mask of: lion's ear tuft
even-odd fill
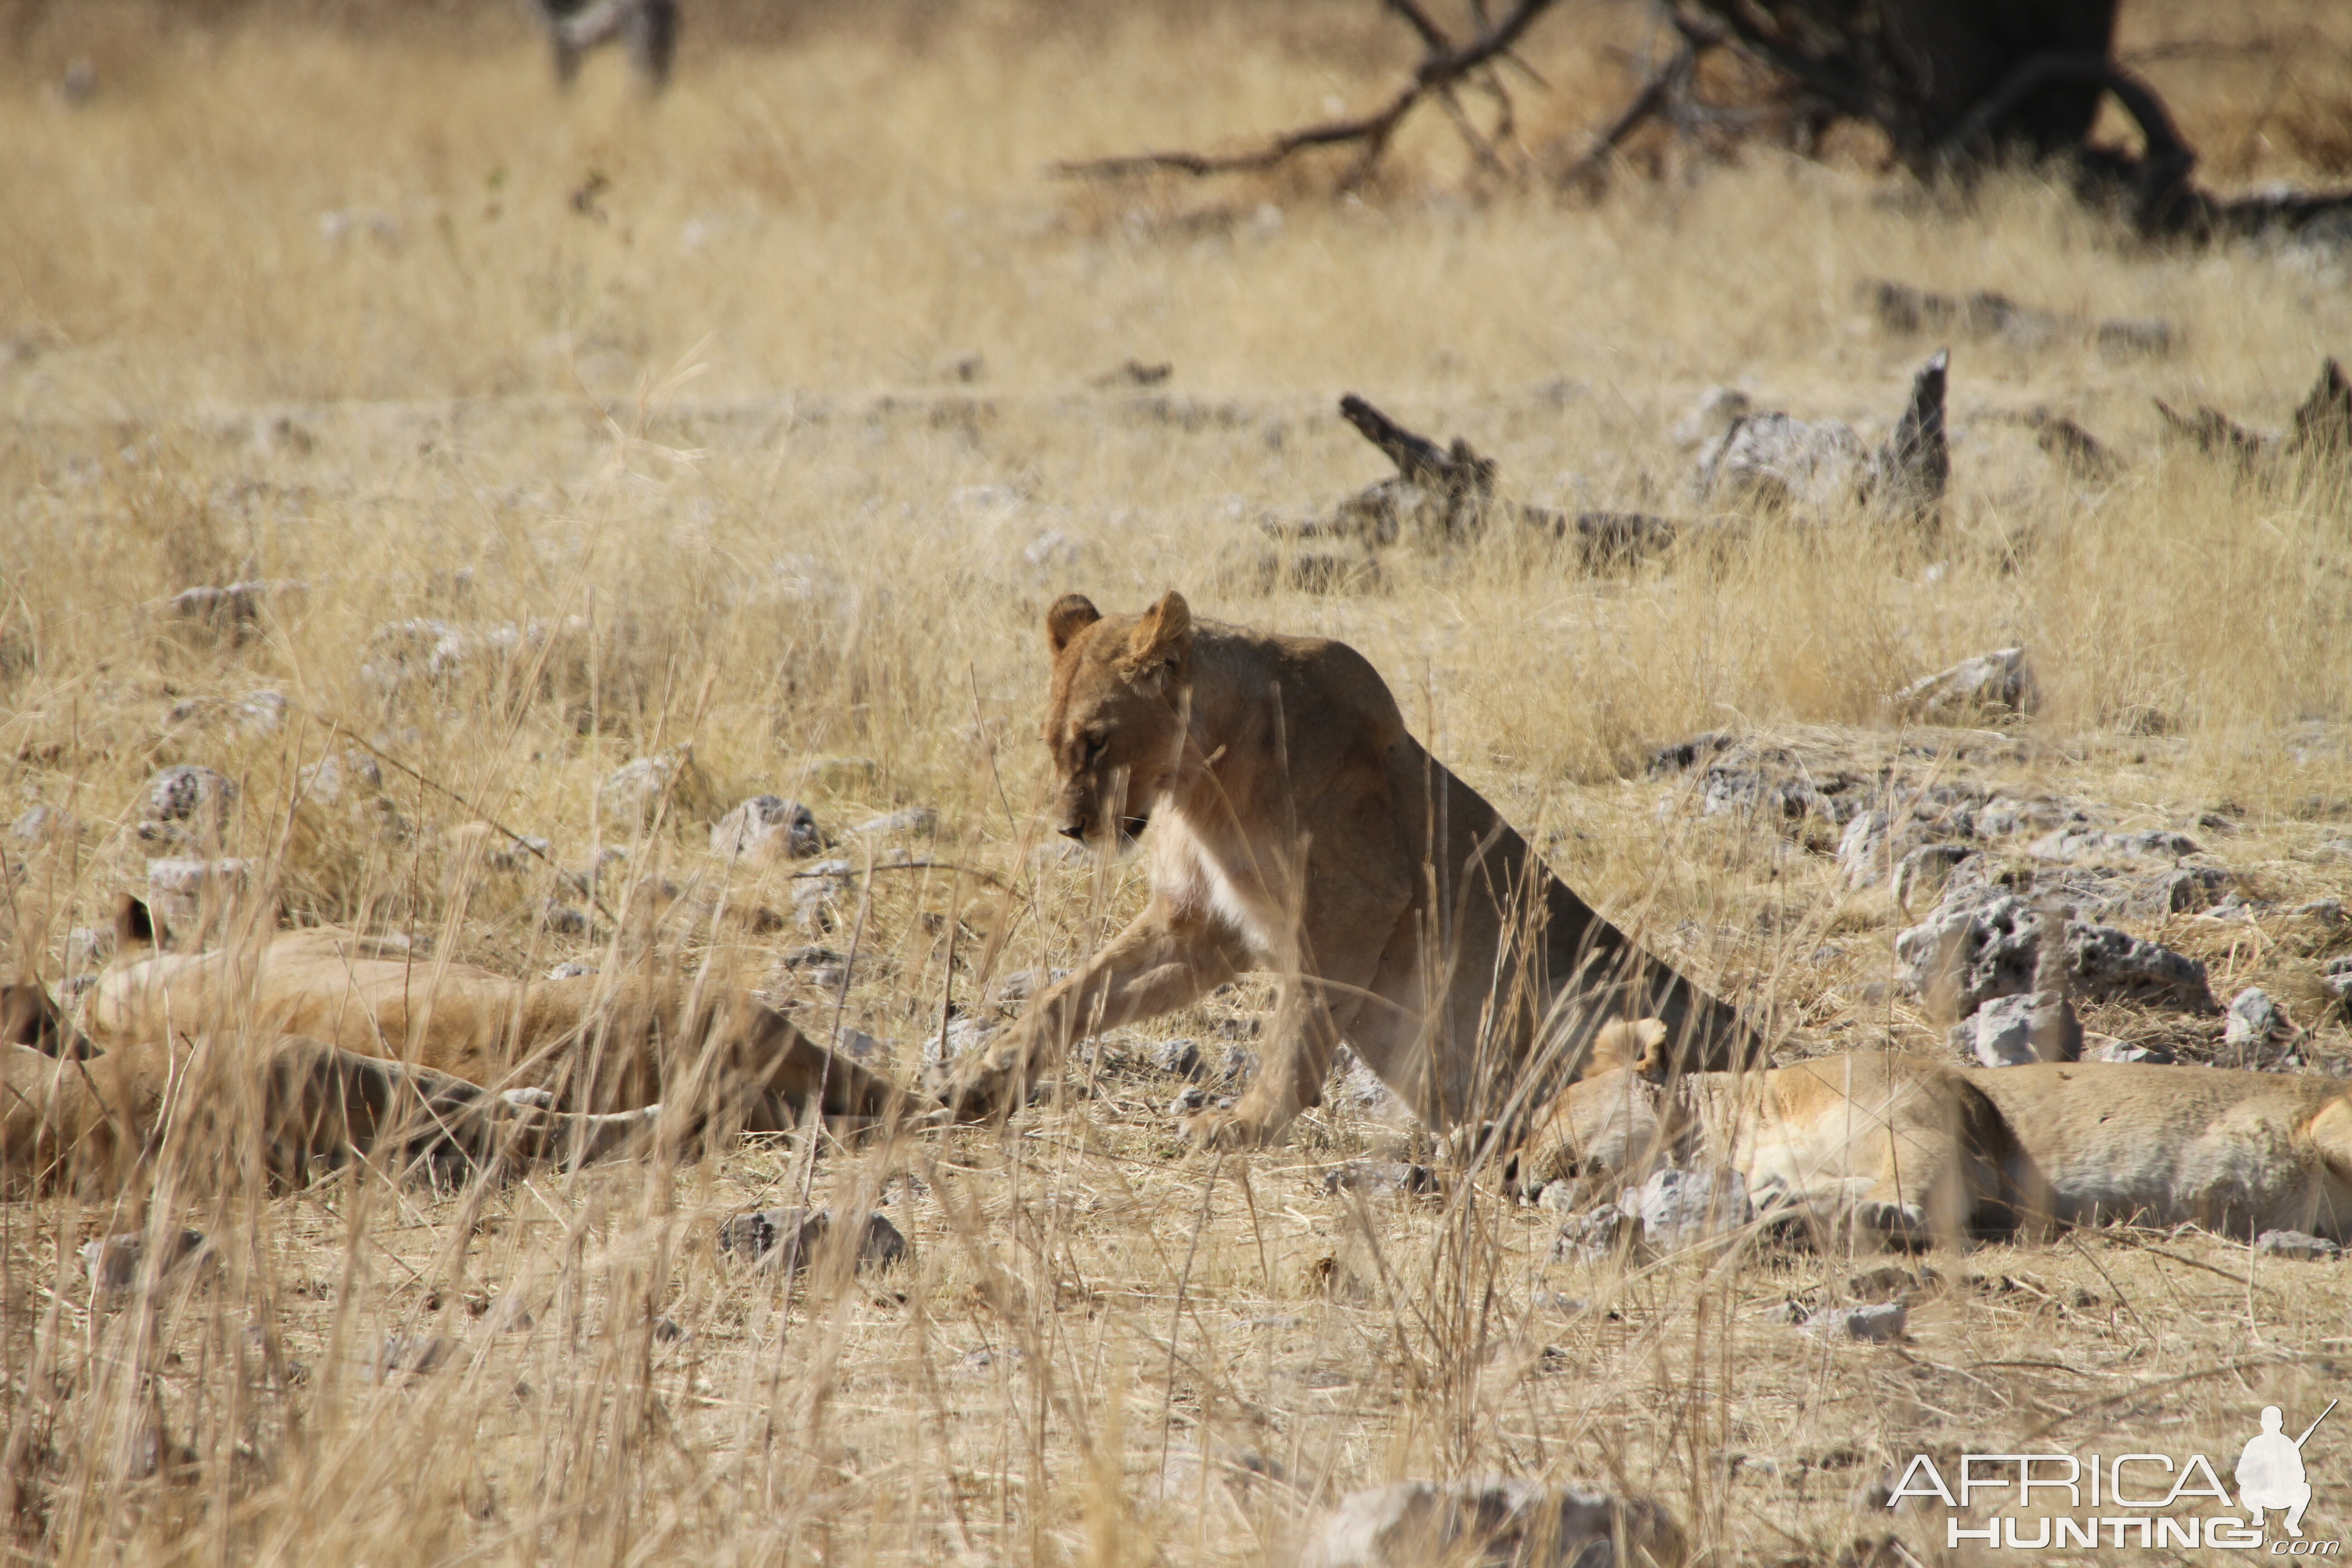
[[[1103,617],[1095,605],[1084,595],[1074,593],[1063,595],[1047,610],[1045,626],[1051,653],[1057,657],[1081,631]]]
[[[1181,667],[1192,646],[1192,622],[1188,603],[1181,594],[1171,589],[1142,615],[1130,633],[1124,662],[1137,670],[1157,664]]]

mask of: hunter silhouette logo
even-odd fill
[[[2283,1431],[2283,1412],[2279,1406],[2265,1406],[2261,1414],[2262,1432],[2246,1443],[2234,1471],[2242,1506],[2248,1510],[2250,1528],[2261,1530],[2265,1510],[2286,1510],[2285,1527],[2292,1537],[2302,1538],[2301,1519],[2313,1496],[2300,1449],[2338,1402],[2334,1400],[2299,1437],[2288,1438]]]

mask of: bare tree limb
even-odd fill
[[[1386,7],[1400,16],[1415,31],[1427,49],[1433,51],[1450,50],[1454,46],[1451,37],[1442,30],[1415,0],[1385,0]]]
[[[1883,119],[1865,74],[1851,61],[1820,56],[1784,33],[1783,20],[1766,7],[1736,0],[1687,0],[1750,54],[1786,75],[1842,114],[1858,119]],[[1681,7],[1685,0],[1675,0],[1667,9],[1676,26],[1689,37],[1694,26],[1707,30]]]
[[[1494,146],[1478,130],[1451,86],[1439,89],[1438,95],[1441,105],[1477,162],[1491,173],[1499,175],[1507,172]]]
[[[1534,85],[1543,90],[1550,90],[1550,83],[1514,49],[1505,49],[1496,58],[1497,65],[1508,65],[1517,69]],[[1470,0],[1470,8],[1481,32],[1492,31],[1492,25],[1485,0]]]
[[[1277,136],[1255,148],[1229,155],[1188,152],[1150,153],[1058,163],[1054,173],[1064,177],[1116,179],[1152,173],[1178,173],[1198,177],[1265,171],[1311,149],[1351,145],[1360,149],[1358,161],[1343,184],[1355,184],[1376,164],[1402,122],[1424,98],[1434,94],[1446,102],[1454,87],[1496,60],[1507,58],[1535,20],[1556,0],[1520,0],[1506,16],[1465,43],[1455,44],[1415,0],[1384,0],[1384,4],[1421,37],[1426,51],[1411,81],[1381,108],[1363,115],[1312,125]],[[1486,163],[1495,158],[1482,139],[1472,140],[1473,152]]]

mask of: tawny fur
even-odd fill
[[[281,1035],[257,1046],[242,1041],[130,1045],[84,1057],[53,1056],[25,1044],[0,1044],[0,1191],[65,1190],[91,1199],[144,1193],[158,1158],[177,1146],[183,1176],[215,1184],[236,1173],[220,1163],[250,1158],[253,1175],[274,1186],[291,1186],[355,1161],[379,1161],[395,1170],[421,1161],[447,1172],[562,1157],[583,1162],[609,1157],[651,1135],[660,1107],[609,1115],[566,1114],[509,1100],[467,1081]]]
[[[1665,1021],[1675,1061],[1696,1068],[1753,1059],[1759,1043],[1733,1010],[1697,989],[1592,911],[1546,868],[1494,808],[1419,745],[1378,672],[1356,651],[1333,640],[1273,636],[1193,618],[1173,592],[1140,616],[1103,616],[1083,596],[1066,595],[1047,613],[1052,676],[1045,738],[1054,758],[1059,829],[1103,851],[1115,849],[1149,827],[1150,905],[1135,921],[1066,981],[1045,993],[1008,1034],[949,1074],[944,1097],[967,1117],[999,1110],[1043,1078],[1082,1030],[1113,1026],[1180,1007],[1244,970],[1273,971],[1284,983],[1256,1079],[1236,1106],[1192,1118],[1194,1136],[1234,1145],[1267,1142],[1318,1099],[1336,1046],[1345,1039],[1429,1125],[1443,1130],[1512,1113],[1540,1085],[1573,1077],[1595,1032],[1613,1017],[1654,1016]]]
[[[607,1113],[667,1101],[715,1110],[751,1131],[790,1131],[815,1100],[828,1116],[880,1119],[898,1092],[887,1081],[808,1040],[785,1016],[717,978],[700,989],[646,973],[522,983],[470,964],[414,956],[392,944],[334,928],[279,931],[205,953],[160,952],[136,946],[144,914],[127,904],[119,924],[123,948],[85,1006],[85,1028],[101,1048],[213,1035],[266,1040],[284,1034],[318,1040],[362,1056],[393,1059],[498,1089],[546,1089],[559,1110]]]
[[[2352,1236],[2352,1092],[2332,1079],[2203,1068],[2085,1062],[1969,1069],[1888,1052],[1832,1057],[1762,1072],[1698,1074],[1664,1085],[1627,1066],[1589,1078],[1564,1091],[1514,1160],[1513,1179],[1524,1189],[1562,1179],[1601,1199],[1664,1163],[1738,1170],[1761,1207],[1795,1208],[1905,1244],[2095,1223],[2195,1224],[2237,1237],[2290,1228],[2341,1240]]]

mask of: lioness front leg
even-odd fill
[[[1298,972],[1286,975],[1259,1069],[1247,1089],[1232,1108],[1201,1110],[1184,1120],[1185,1135],[1205,1145],[1226,1148],[1259,1147],[1273,1142],[1302,1110],[1318,1104],[1338,1046],[1356,1022],[1380,1010],[1379,1027],[1395,1027],[1387,1002],[1376,994],[1376,982],[1392,952],[1410,949],[1410,925],[1403,920],[1404,898],[1360,897],[1310,922]],[[1384,934],[1367,942],[1367,931]]]
[[[1075,973],[1045,991],[1004,1036],[951,1067],[940,1088],[941,1100],[959,1120],[979,1120],[1008,1108],[1016,1087],[1032,1088],[1058,1063],[1082,1031],[1114,1027],[1184,1005],[1240,973],[1249,957],[1231,931],[1208,921],[1176,915],[1157,900]]]
[[[1324,988],[1318,979],[1293,975],[1286,979],[1268,1037],[1270,1044],[1249,1087],[1232,1107],[1200,1110],[1185,1118],[1181,1129],[1187,1137],[1206,1146],[1223,1148],[1260,1147],[1275,1142],[1300,1111],[1320,1102],[1321,1084],[1328,1073],[1341,1035]]]

